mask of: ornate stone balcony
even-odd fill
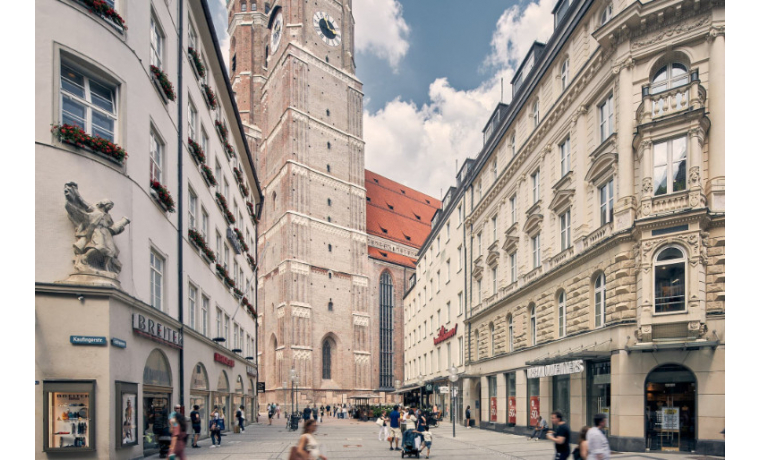
[[[650,86],[645,84],[642,88],[642,102],[637,111],[637,120],[638,124],[644,124],[660,118],[689,110],[696,110],[704,107],[706,96],[706,92],[705,88],[701,86],[698,76],[698,70],[694,69],[690,75],[691,80],[689,84],[681,86],[662,92],[655,94],[650,94]]]
[[[523,280],[523,285],[529,284],[531,282],[540,277],[543,272],[542,266],[534,269],[526,274],[522,276]]]
[[[612,233],[612,221],[596,229],[583,239],[583,246],[584,250],[595,245],[599,241],[611,235]]]
[[[571,259],[574,255],[575,250],[573,245],[569,247],[552,258],[549,262],[549,269],[552,269]]]

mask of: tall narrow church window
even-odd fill
[[[393,283],[389,272],[384,272],[380,278],[380,382],[380,388],[393,388],[393,349],[392,345],[393,323]]]
[[[322,359],[323,363],[322,378],[324,380],[331,380],[331,345],[329,340],[325,340],[323,344],[322,351]]]

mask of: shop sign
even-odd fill
[[[455,336],[457,331],[458,324],[455,324],[454,328],[448,331],[443,325],[439,330],[438,336],[434,338],[434,345],[437,345],[450,338]]]
[[[258,382],[257,383],[257,393],[265,393],[266,389],[266,387],[265,382],[260,381]]]
[[[662,426],[662,430],[669,430],[678,431],[680,419],[679,415],[679,407],[664,407],[659,411],[661,412]]]
[[[516,397],[512,396],[511,396],[509,397],[508,398],[508,423],[511,424],[516,424]]]
[[[431,384],[426,384],[425,387],[425,391],[428,392],[433,392],[433,385]]]
[[[181,349],[183,346],[183,337],[182,333],[144,316],[140,314],[133,314],[133,331],[138,334],[172,347]]]
[[[537,420],[540,415],[540,396],[530,396],[530,426],[534,427],[538,425],[539,421]]]
[[[251,376],[256,377],[257,375],[257,369],[252,366],[246,366],[246,373]]]
[[[70,342],[75,345],[100,346],[107,345],[106,337],[92,336],[70,336]]]
[[[215,353],[214,356],[214,360],[221,363],[231,367],[234,367],[235,363],[233,359],[226,357],[226,356],[219,353]]]
[[[497,422],[497,398],[495,397],[491,397],[490,400],[490,421],[493,422]]]
[[[575,360],[566,362],[540,366],[532,367],[527,369],[527,379],[556,376],[584,372],[584,367],[583,360]]]
[[[111,340],[111,344],[116,347],[121,348],[125,348],[127,347],[127,343],[124,340],[116,338],[112,338]]]
[[[439,393],[442,394],[448,394],[449,392],[449,388],[445,386],[442,386],[438,388]]]

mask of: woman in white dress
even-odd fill
[[[303,434],[302,434],[296,447],[298,454],[303,458],[307,458],[310,460],[328,460],[325,456],[320,453],[319,445],[316,439],[313,435],[317,428],[316,422],[312,419],[305,421]]]

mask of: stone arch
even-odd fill
[[[332,381],[340,380],[340,371],[342,363],[340,357],[340,341],[337,335],[332,332],[328,332],[320,339],[318,352],[316,357],[318,360],[318,367],[320,379],[323,381],[327,380]]]
[[[664,66],[672,62],[678,62],[684,64],[689,69],[691,69],[691,64],[693,60],[689,50],[682,48],[681,49],[669,51],[664,53],[654,60],[652,62],[649,67],[648,72],[649,77],[647,81],[651,81],[657,72]]]
[[[191,379],[190,390],[201,390],[206,391],[210,390],[209,382],[208,378],[208,374],[205,367],[202,363],[198,362],[194,367]]]
[[[165,353],[161,350],[157,348],[152,350],[148,357],[144,368],[143,379],[143,384],[157,386],[167,387],[172,388],[172,370],[168,359]]]

